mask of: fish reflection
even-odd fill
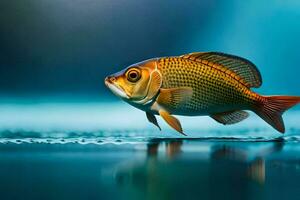
[[[268,155],[281,150],[283,146],[283,142],[275,142],[272,146],[262,149],[253,156],[250,156],[248,151],[246,149],[238,148],[227,145],[215,146],[213,151],[211,155],[211,160],[217,164],[240,165],[244,165],[243,167],[239,167],[244,170],[240,176],[240,178],[244,176],[252,180],[258,182],[256,183],[264,184],[265,180],[265,161],[264,157]]]
[[[175,140],[165,141],[152,139],[147,145],[147,156],[152,157],[157,157],[158,155],[158,153],[159,147],[165,144],[165,156],[170,159],[181,153],[181,149],[183,142],[182,140]]]
[[[172,199],[193,198],[200,196],[203,198],[230,198],[247,199],[252,191],[260,190],[266,179],[265,157],[282,150],[284,143],[279,141],[271,143],[247,143],[240,146],[232,142],[207,142],[191,140],[163,140],[157,139],[150,141],[147,145],[145,160],[139,160],[132,162],[124,163],[118,167],[115,175],[115,179],[118,185],[127,193],[137,195],[138,198],[159,199]],[[185,146],[185,142],[190,144]]]

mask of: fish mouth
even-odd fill
[[[110,77],[106,77],[104,83],[105,81],[105,84],[115,95],[125,99],[129,99],[129,97],[120,86],[113,82],[112,82]]]

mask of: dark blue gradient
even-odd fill
[[[130,64],[153,57],[182,54],[195,51],[221,51],[246,57],[256,63],[262,74],[264,83],[260,92],[271,94],[300,94],[299,64],[300,28],[300,3],[295,0],[270,2],[255,0],[250,2],[234,0],[224,1],[213,0],[197,1],[193,0],[183,1],[177,0],[170,2],[166,1],[126,0],[111,1],[107,0],[29,0],[25,1],[11,0],[1,0],[0,8],[0,94],[16,96],[70,95],[75,98],[82,95],[97,97],[112,96],[106,89],[103,82],[105,76],[121,69]]]

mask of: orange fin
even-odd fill
[[[180,133],[184,135],[187,135],[185,134],[184,134],[179,120],[166,111],[162,109],[158,111],[160,112],[159,113],[162,118],[173,128]]]
[[[180,106],[188,101],[192,98],[193,90],[191,87],[181,87],[179,88],[174,88],[166,89],[162,88],[160,89],[160,93],[157,99],[157,103],[164,106],[165,107],[170,107],[174,109],[176,109],[180,107]]]
[[[212,118],[218,122],[225,125],[228,125],[237,123],[247,118],[248,118],[249,115],[250,114],[245,111],[233,111],[231,112],[227,112],[219,113],[211,115]]]
[[[154,114],[150,113],[151,112],[146,112],[146,114],[148,121],[158,127],[161,132],[161,129]]]
[[[297,104],[300,103],[300,97],[294,96],[265,96],[264,99],[255,106],[254,110],[256,113],[258,115],[264,120],[277,130],[282,133],[286,132],[285,131],[285,128],[284,123],[282,118],[282,114],[288,109]]]

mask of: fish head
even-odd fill
[[[138,104],[144,104],[152,100],[152,99],[158,92],[161,85],[161,75],[158,70],[157,65],[156,59],[152,59],[135,64],[131,65],[125,69],[121,71],[106,77],[105,82],[106,86],[117,96],[128,102]],[[159,73],[159,75],[156,74]]]

